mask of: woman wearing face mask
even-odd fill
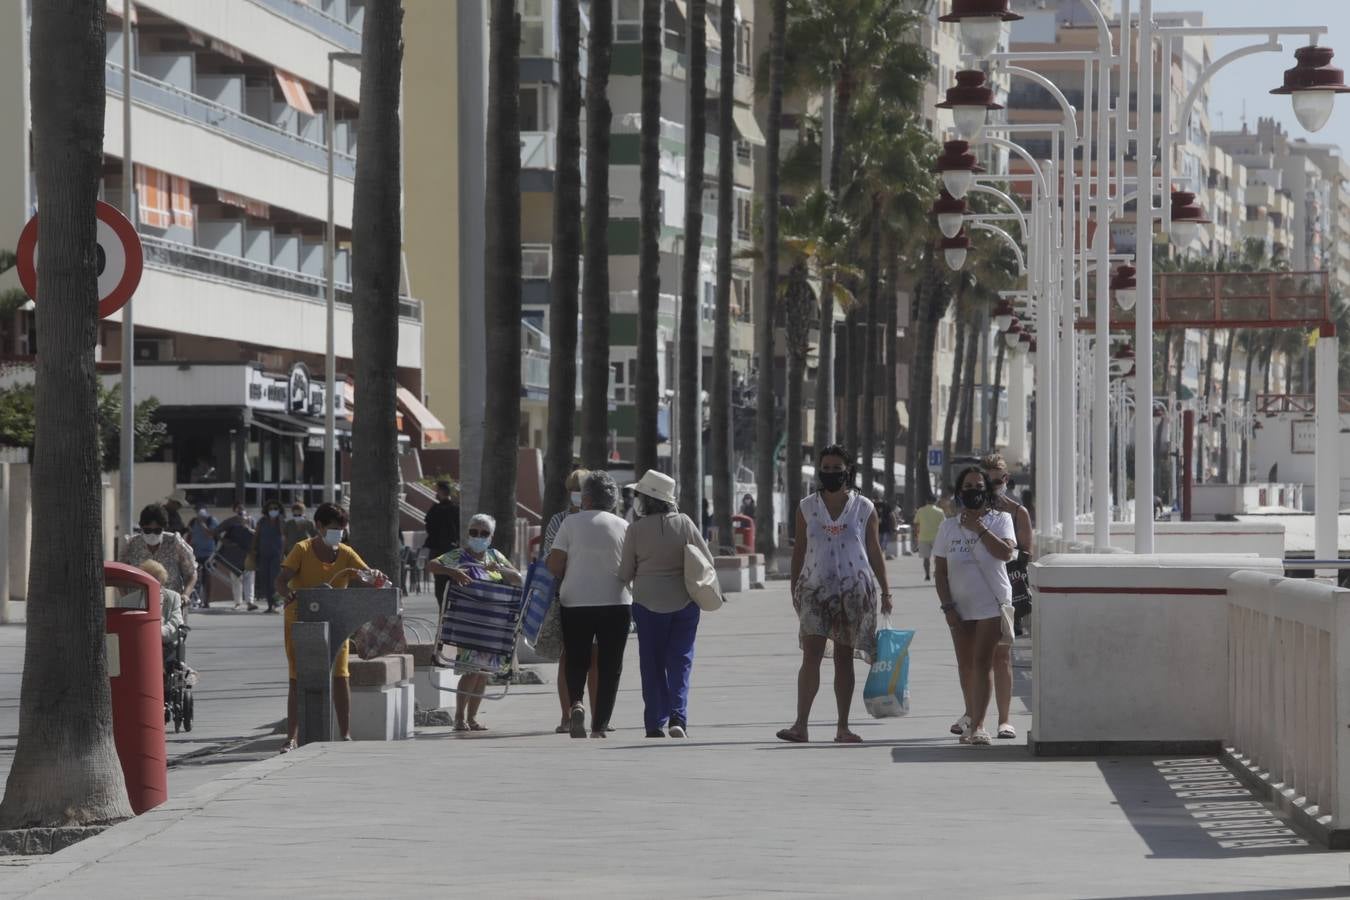
[[[803,660],[798,678],[797,716],[793,725],[776,733],[779,739],[791,742],[807,742],[809,713],[819,687],[821,665],[827,641],[834,642],[834,686],[838,715],[835,743],[859,743],[862,739],[849,729],[848,719],[855,683],[853,660],[855,649],[870,661],[876,650],[876,616],[879,596],[882,614],[890,614],[892,605],[880,542],[878,518],[871,500],[851,490],[850,455],[840,446],[828,446],[820,452],[818,471],[819,490],[803,500],[796,513],[791,577],[793,604],[799,616]]]
[[[140,533],[131,538],[123,555],[121,561],[134,566],[139,566],[148,560],[154,560],[164,567],[166,574],[165,587],[185,597],[189,595],[196,583],[197,571],[193,550],[176,534],[166,529],[168,517],[164,508],[158,504],[150,504],[142,510],[139,517]]]
[[[463,586],[476,581],[519,585],[523,583],[521,575],[504,555],[490,546],[496,523],[493,517],[479,512],[470,520],[467,537],[462,547],[449,551],[428,564],[428,572],[448,576],[453,584]],[[487,673],[461,675],[458,683],[456,703],[456,731],[487,731],[477,720],[477,715],[488,680]]]
[[[1005,564],[1015,556],[1015,532],[1012,516],[993,507],[996,500],[989,480],[977,466],[964,469],[955,483],[961,513],[942,522],[934,546],[935,582],[942,610],[952,632],[966,705],[961,743],[988,745],[991,741],[984,722],[992,691],[991,672],[997,647],[1012,640],[1011,586]]]
[[[291,627],[298,619],[298,608],[294,603],[296,591],[324,586],[339,588],[363,585],[381,574],[370,569],[356,551],[342,542],[347,519],[344,511],[333,503],[323,503],[315,511],[314,522],[320,537],[303,540],[295,545],[285,559],[275,583],[275,592],[285,598],[284,643],[289,668],[288,719],[288,739],[281,752],[295,749],[298,738],[298,697]],[[332,669],[332,693],[338,728],[343,740],[350,740],[350,691],[347,642],[343,640]]]
[[[1014,636],[1023,634],[1023,620],[1030,610],[1031,602],[1028,579],[1028,569],[1034,546],[1033,526],[1028,511],[1012,497],[1009,491],[1011,480],[1005,460],[999,454],[989,454],[981,459],[980,465],[990,483],[993,494],[992,508],[1010,515],[1013,520],[1017,552],[1013,560],[1006,564],[1012,589],[1012,602],[1014,614]],[[996,736],[1000,739],[1009,740],[1017,738],[1016,728],[1010,722],[1013,680],[1012,643],[1000,643],[995,652],[993,669],[994,691],[999,724]],[[961,731],[953,726],[953,734]]]
[[[273,499],[266,504],[255,533],[252,551],[256,567],[256,600],[266,601],[268,613],[276,613],[276,599],[275,586],[282,562],[284,541],[281,503]]]
[[[552,647],[557,646],[558,667],[556,679],[561,711],[561,720],[554,733],[565,734],[570,731],[570,712],[572,705],[566,678],[566,651],[562,641],[560,609],[554,609],[549,612],[541,629],[540,640],[535,649],[542,654],[541,647],[548,652],[542,655],[552,656]],[[566,517],[581,511],[582,496],[581,488],[591,471],[584,469],[578,469],[571,472],[564,483],[569,495],[568,507],[553,516],[547,525],[541,545],[540,558],[546,560],[553,547],[558,531]],[[593,647],[587,683],[593,714],[598,681],[598,653]]]

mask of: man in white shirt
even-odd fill
[[[605,471],[592,472],[582,485],[581,511],[567,516],[562,522],[546,562],[551,573],[561,579],[560,604],[569,697],[582,698],[590,661],[592,643],[596,646],[599,679],[590,731],[592,738],[604,738],[616,700],[631,619],[631,595],[619,576],[623,543],[628,524],[613,512],[617,497],[617,485]],[[571,737],[586,738],[584,705],[574,700],[569,716]]]

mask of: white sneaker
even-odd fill
[[[950,733],[954,735],[960,736],[964,734],[970,724],[970,720],[969,716],[963,714],[949,729]]]
[[[963,741],[972,745],[984,745],[986,746],[991,744],[991,737],[987,731],[982,726],[971,733],[963,736]]]
[[[245,609],[244,603],[240,602],[233,605],[233,610],[237,611]]]

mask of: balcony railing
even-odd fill
[[[300,0],[251,0],[256,4],[271,10],[351,52],[359,52],[361,48],[361,31],[348,23],[329,15],[313,5]]]
[[[556,170],[556,135],[550,132],[523,132],[520,137],[521,151],[521,169]]]
[[[522,244],[522,279],[548,280],[551,276],[552,247],[548,244]]]
[[[547,392],[549,384],[549,367],[550,353],[534,350],[527,350],[522,352],[521,369],[522,387],[529,390]]]
[[[189,272],[209,279],[244,284],[254,289],[291,295],[322,303],[326,296],[326,279],[202,248],[166,240],[143,234],[141,238],[146,265],[151,268]],[[411,297],[399,297],[400,317],[421,322],[421,302]],[[348,306],[352,303],[351,284],[338,283],[336,290],[337,304]]]
[[[327,171],[326,145],[305,138],[231,108],[186,91],[138,72],[133,72],[132,87],[133,103],[156,109],[209,128],[216,129],[260,149],[280,155],[321,171]],[[336,177],[353,181],[355,174],[355,157],[344,153],[334,152],[334,170]],[[105,68],[105,85],[110,93],[121,97],[124,75],[120,66],[109,62]]]

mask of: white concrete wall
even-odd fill
[[[1285,550],[1285,530],[1282,524],[1210,522],[1193,522],[1155,522],[1155,551],[1161,554],[1206,554],[1243,553],[1272,558],[1282,558]],[[1110,529],[1111,543],[1114,548],[1133,553],[1135,544],[1135,527],[1133,522],[1112,523]],[[1088,545],[1092,544],[1093,533],[1091,524],[1079,524],[1077,528],[1079,541]]]
[[[1238,555],[1083,555],[1051,555],[1031,565],[1031,580],[1035,590],[1033,686],[1034,741],[1039,743],[1152,742],[1217,741],[1225,736],[1228,698],[1227,579],[1233,571],[1250,570],[1282,575],[1278,561]]]

